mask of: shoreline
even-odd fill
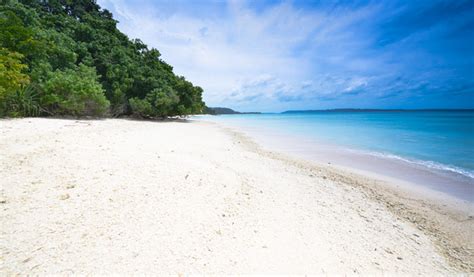
[[[301,159],[321,164],[327,164],[385,181],[389,183],[397,182],[404,185],[415,193],[431,193],[436,198],[451,198],[455,201],[465,201],[474,205],[474,188],[472,184],[474,179],[464,173],[425,166],[426,161],[416,160],[410,161],[409,159],[393,155],[386,155],[376,152],[334,144],[312,138],[305,137],[300,134],[289,134],[272,129],[264,130],[224,121],[215,121],[211,119],[196,117],[195,120],[215,123],[244,134],[268,151],[274,151],[286,154],[297,159]]]
[[[243,134],[206,122],[161,122],[114,119],[91,121],[32,118],[0,121],[0,148],[6,154],[0,161],[4,169],[1,177],[8,186],[2,185],[2,224],[0,252],[3,262],[0,273],[76,273],[149,272],[150,266],[162,273],[198,272],[217,273],[281,272],[294,273],[379,273],[386,272],[412,274],[473,272],[472,237],[473,221],[462,214],[419,200],[388,187],[376,180],[339,169],[267,151]]]
[[[410,187],[411,183],[374,173],[344,166],[329,165],[313,160],[308,160],[301,157],[265,149],[246,134],[223,124],[205,121],[206,123],[215,124],[240,140],[245,141],[245,145],[260,154],[294,164],[306,169],[311,173],[318,172],[323,175],[332,176],[332,180],[339,184],[360,188],[372,199],[383,203],[393,214],[413,224],[420,230],[430,236],[449,261],[457,268],[474,272],[474,204],[445,194],[432,191],[428,188]]]

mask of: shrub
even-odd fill
[[[0,47],[0,101],[5,100],[9,95],[13,95],[17,91],[26,85],[30,82],[30,78],[24,73],[28,67],[24,64],[22,62],[23,55],[8,50]]]
[[[146,95],[144,99],[133,98],[129,100],[130,106],[132,110],[133,114],[143,117],[160,117],[171,116],[180,114],[178,108],[179,98],[177,94],[172,88],[168,87],[154,89]]]
[[[144,99],[132,98],[129,101],[130,106],[134,115],[136,115],[140,117],[152,117],[154,114],[153,108],[151,104],[151,103]]]
[[[41,112],[41,106],[40,108],[38,93],[35,87],[29,85],[19,90],[14,94],[8,97],[5,102],[7,106],[6,111],[6,115],[12,117],[35,116],[39,116]]]
[[[43,86],[43,93],[41,102],[49,114],[56,115],[73,115],[77,116],[86,115],[102,115],[107,112],[110,102],[106,99],[102,85],[98,82],[98,78],[95,69],[82,64],[73,69],[67,69],[63,71],[58,70],[51,73],[48,79]]]

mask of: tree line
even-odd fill
[[[110,116],[133,115],[149,118],[202,113],[205,107],[202,97],[202,88],[195,86],[183,77],[175,75],[172,67],[160,58],[160,52],[156,49],[150,48],[138,39],[130,39],[116,28],[117,22],[109,11],[100,7],[94,0],[3,0],[0,5],[0,116],[5,117],[38,116]]]

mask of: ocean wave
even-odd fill
[[[435,170],[448,172],[458,174],[469,178],[474,179],[474,171],[467,170],[465,169],[450,165],[448,165],[432,161],[426,161],[415,159],[403,157],[397,155],[386,153],[375,152],[369,151],[355,151],[360,152],[374,156],[387,159],[392,159],[397,160],[426,168],[431,171]]]

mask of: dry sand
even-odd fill
[[[472,237],[473,223],[468,214],[446,212],[437,207],[379,188],[379,182],[332,168],[291,159],[280,154],[266,152],[242,136],[211,123],[195,122],[155,122],[112,119],[100,120],[17,119],[0,121],[0,274],[46,274],[229,273],[250,273],[381,274],[385,273],[439,275],[473,272]]]

